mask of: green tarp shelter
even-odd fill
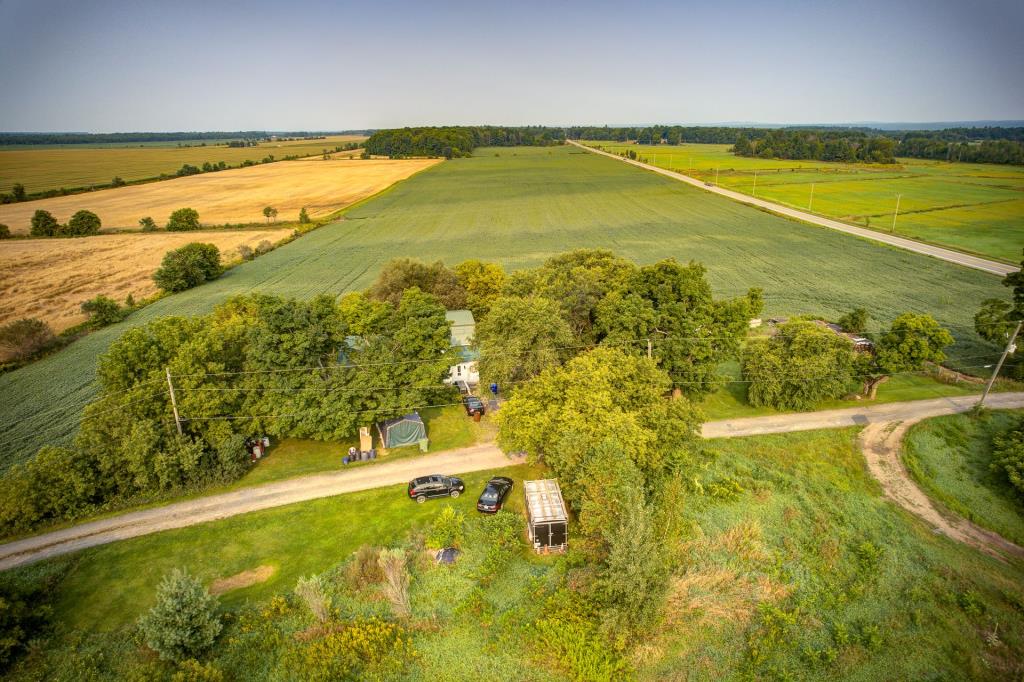
[[[385,448],[393,448],[416,444],[427,437],[424,423],[418,413],[414,412],[402,417],[390,420],[377,425],[381,440]]]

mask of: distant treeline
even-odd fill
[[[377,155],[399,158],[413,156],[426,156],[450,158],[469,156],[476,147],[487,146],[545,146],[563,144],[565,136],[565,128],[537,127],[457,126],[453,127],[424,127],[380,130],[372,134],[363,146],[367,155]]]
[[[679,126],[605,127],[572,127],[567,129],[568,138],[620,142],[635,141],[639,144],[717,143],[734,145],[734,151],[737,155],[770,158],[856,162],[893,163],[897,157],[907,157],[970,162],[1024,165],[1024,128],[977,127],[969,128],[952,128],[934,131],[886,131],[863,127],[824,127],[796,126],[777,129],[745,127],[687,127]]]
[[[306,132],[238,131],[230,132],[215,131],[211,132],[140,132],[118,133],[0,133],[0,145],[39,145],[72,144],[134,143],[240,139],[245,140],[265,139],[271,136],[297,138],[320,137],[327,134],[343,134],[341,133]],[[369,134],[370,131],[343,131],[344,134]]]

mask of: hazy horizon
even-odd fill
[[[337,130],[449,124],[548,125],[603,125],[617,120],[702,125],[755,121],[760,125],[829,125],[904,122],[1012,121],[1024,119],[1024,42],[1018,39],[1024,3],[995,0],[977,3],[881,2],[873,0],[841,6],[803,1],[774,5],[747,1],[727,3],[475,3],[451,2],[432,7],[406,2],[359,3],[307,1],[284,5],[267,1],[233,5],[186,0],[171,6],[108,0],[81,3],[0,0],[0,85],[5,93],[0,130],[34,132]]]

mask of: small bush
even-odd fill
[[[223,682],[224,676],[223,672],[219,669],[210,661],[204,665],[193,659],[189,659],[180,663],[177,670],[171,678],[172,682]]]
[[[147,645],[164,660],[179,661],[194,657],[210,648],[223,626],[216,612],[218,603],[216,598],[209,593],[198,579],[191,576],[186,571],[176,569],[164,578],[157,590],[157,604],[138,621]]]
[[[9,226],[5,224],[0,223],[0,239],[5,239],[10,238],[11,235]]]
[[[375,619],[354,621],[306,644],[289,650],[282,661],[282,666],[289,672],[284,677],[288,679],[303,679],[311,682],[343,680],[382,679],[398,679],[407,662],[417,656],[411,645],[411,639],[400,625]]]
[[[36,210],[31,220],[31,224],[30,235],[34,237],[45,237],[57,235],[60,227],[56,219],[51,213],[45,210]]]
[[[385,578],[379,562],[379,553],[377,548],[367,545],[363,545],[358,549],[346,568],[346,577],[351,587],[358,590],[366,585],[377,584]]]
[[[127,315],[129,311],[121,307],[115,300],[103,295],[99,295],[94,298],[81,304],[81,311],[89,315],[89,320],[94,326],[101,327],[109,325],[123,320]]]
[[[462,543],[465,517],[463,513],[447,505],[435,518],[427,541],[430,547],[439,548],[460,547]]]
[[[243,261],[247,261],[251,260],[255,257],[253,249],[249,246],[244,244],[238,247],[237,251],[239,255]]]
[[[112,187],[119,187],[123,186],[127,184],[120,176],[115,176],[110,183]]]
[[[314,575],[307,578],[302,576],[297,582],[294,592],[304,603],[319,623],[325,623],[331,615],[331,600],[325,589],[324,581],[321,576]]]
[[[385,580],[384,592],[391,604],[396,616],[401,617],[407,617],[410,613],[410,609],[408,589],[409,585],[409,574],[406,553],[402,548],[381,550],[378,561]]]
[[[173,212],[170,216],[166,228],[169,231],[190,231],[200,229],[199,216],[198,212],[191,208],[182,208]]]
[[[73,215],[62,232],[67,236],[86,236],[98,234],[101,227],[101,220],[95,213],[85,210],[80,210]]]
[[[273,250],[274,246],[270,241],[266,240],[261,240],[257,245],[255,251],[256,255],[259,256],[263,255]]]
[[[155,231],[159,228],[151,216],[147,216],[140,219],[139,222],[140,227],[143,232],[150,232]]]
[[[7,360],[24,360],[44,351],[56,344],[56,337],[48,324],[40,320],[32,318],[28,318],[8,323],[0,327],[0,358]]]
[[[299,214],[299,224],[310,224],[311,220],[305,207],[302,207]]]
[[[169,292],[183,291],[218,277],[222,272],[219,249],[213,244],[192,243],[166,253],[164,257],[161,266],[153,276],[154,282],[163,290]]]

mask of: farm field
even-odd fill
[[[615,153],[633,149],[649,163],[715,183],[716,171],[720,186],[824,216],[887,232],[891,231],[898,193],[901,197],[895,228],[896,234],[1014,263],[1019,262],[1024,244],[1024,168],[986,164],[949,163],[917,159],[898,159],[897,165],[871,165],[738,157],[729,152],[730,145],[699,144],[667,145],[632,145],[604,142],[585,143]]]
[[[192,242],[214,243],[220,250],[225,260],[236,258],[238,246],[246,245],[253,249],[264,240],[276,244],[292,234],[292,230],[269,227],[265,229],[182,232],[163,232],[101,235],[85,238],[30,240],[16,240],[0,243],[0,324],[27,317],[45,320],[57,333],[87,319],[80,309],[81,303],[101,294],[121,301],[130,294],[138,301],[159,292],[151,278],[166,252]]]
[[[1008,296],[997,277],[828,230],[790,221],[617,162],[570,147],[480,149],[476,156],[438,165],[347,211],[344,217],[254,261],[234,268],[217,281],[155,302],[123,322],[90,335],[42,361],[0,376],[0,391],[10,405],[0,416],[0,469],[26,457],[43,444],[68,441],[76,429],[80,411],[96,393],[94,378],[97,357],[126,329],[163,316],[202,314],[233,294],[255,291],[305,298],[324,292],[339,293],[368,286],[386,260],[404,255],[454,264],[471,257],[499,262],[508,269],[536,266],[553,254],[580,247],[607,248],[643,264],[667,257],[704,262],[717,295],[737,295],[754,285],[765,289],[765,316],[816,313],[833,319],[855,307],[865,307],[880,324],[907,310],[932,313],[958,338],[950,354],[959,365],[979,371],[998,356],[998,351],[975,335],[971,318],[984,298]]]
[[[268,205],[278,208],[280,220],[297,220],[300,209],[305,206],[311,217],[323,216],[369,196],[397,181],[440,162],[434,159],[390,160],[377,159],[361,160],[316,158],[274,163],[177,178],[165,181],[32,201],[0,205],[0,222],[8,225],[14,234],[28,234],[32,214],[39,209],[49,210],[60,222],[66,222],[77,210],[91,210],[99,216],[105,229],[115,228],[138,229],[139,218],[150,216],[162,226],[172,211],[185,206],[198,210],[203,225],[244,224],[266,222],[261,210]]]
[[[984,420],[960,414],[929,419],[913,426],[906,436],[903,459],[912,476],[929,496],[955,513],[997,533],[1017,544],[1024,545],[1024,501],[1006,479],[1004,473],[990,468],[993,458],[991,438],[1015,428],[1024,415],[1024,410],[994,411]]]
[[[155,178],[163,174],[172,175],[185,164],[201,167],[204,162],[214,164],[223,161],[229,165],[237,165],[247,160],[258,162],[270,154],[279,159],[289,155],[308,156],[321,154],[322,150],[366,139],[362,136],[341,135],[319,140],[262,143],[254,147],[201,146],[177,147],[175,142],[144,145],[48,146],[44,148],[20,146],[0,149],[0,193],[10,192],[14,183],[22,183],[30,194],[63,187],[76,188],[109,183],[116,175],[127,181]]]
[[[672,565],[666,618],[628,663],[638,680],[787,679],[1014,679],[1024,648],[1024,629],[1019,614],[1024,576],[1021,565],[1001,562],[937,535],[883,498],[858,449],[856,428],[710,441],[697,476],[705,487],[689,491],[680,507],[681,535],[665,539],[679,550]],[[7,572],[8,581],[47,583],[54,606],[55,634],[10,672],[10,680],[76,677],[125,679],[156,676],[159,665],[133,639],[133,623],[153,602],[156,577],[182,565],[206,584],[263,567],[262,578],[221,594],[223,607],[236,612],[207,658],[231,680],[256,670],[280,671],[290,642],[314,621],[296,600],[279,598],[291,592],[300,575],[326,574],[333,604],[348,616],[389,615],[389,606],[376,588],[353,579],[346,563],[360,545],[413,546],[447,505],[464,512],[470,525],[478,522],[473,495],[415,506],[398,485],[293,505],[116,543]],[[524,548],[485,581],[475,572],[480,541],[467,531],[463,556],[453,567],[437,566],[425,559],[412,561],[410,633],[419,656],[403,680],[466,679],[515,667],[518,680],[569,679],[566,662],[538,644],[536,621],[543,617],[552,586],[573,562],[574,530],[570,525],[569,557],[538,557]],[[478,490],[491,475],[508,475],[517,482],[546,475],[542,467],[524,465],[464,476],[469,489]],[[706,493],[713,482],[730,485],[731,495]],[[522,495],[512,494],[507,508],[522,513]],[[999,646],[986,643],[997,627]]]

